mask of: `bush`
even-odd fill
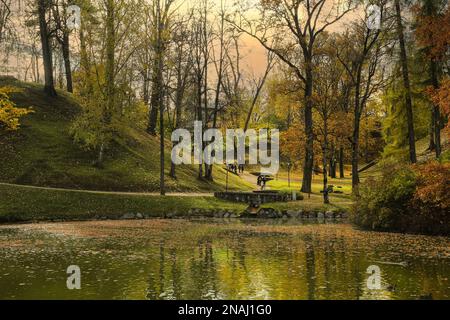
[[[449,200],[450,165],[433,162],[422,165],[411,166],[386,162],[382,167],[380,177],[368,179],[360,188],[360,196],[356,201],[352,211],[351,218],[354,223],[364,228],[375,230],[379,230],[435,234],[450,234],[450,216],[449,212],[450,206]]]
[[[2,130],[11,131],[18,130],[20,126],[20,118],[34,111],[30,108],[18,108],[14,102],[10,98],[10,94],[20,92],[20,90],[16,88],[10,87],[0,87],[0,133]]]
[[[440,159],[439,159],[441,163],[449,163],[450,161],[450,148],[449,150],[443,151],[440,157]]]
[[[442,164],[434,161],[427,164],[413,167],[417,175],[416,184],[416,188],[412,200],[410,201],[411,207],[415,213],[415,228],[425,233],[442,233],[440,234],[450,233],[450,163]]]
[[[299,201],[304,200],[304,199],[303,195],[299,192],[294,190],[288,189],[282,189],[278,191],[278,193],[286,197],[291,198],[294,191],[296,192],[296,200]]]

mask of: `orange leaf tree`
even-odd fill
[[[431,87],[427,88],[427,92],[434,104],[438,105],[443,115],[448,118],[450,114],[450,78],[446,76],[441,82],[439,88],[435,89]],[[447,121],[445,128],[446,133],[450,136],[450,123]]]

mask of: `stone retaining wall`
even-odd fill
[[[260,204],[274,202],[286,202],[292,199],[290,195],[276,192],[269,192],[215,192],[214,195],[217,198],[224,200],[235,202],[239,202],[251,204]]]
[[[165,214],[160,217],[163,218],[193,218],[197,217],[232,218],[270,219],[284,218],[303,219],[315,219],[320,220],[329,219],[346,219],[348,216],[347,212],[343,211],[328,211],[324,212],[320,211],[292,210],[282,210],[282,211],[271,208],[261,208],[256,215],[248,212],[238,212],[234,210],[216,209],[218,210],[202,209],[191,209],[185,214],[174,213],[172,214]],[[139,213],[135,215],[131,214],[127,214],[121,217],[121,219],[136,219],[157,218],[159,217],[143,215]]]
[[[109,220],[128,220],[151,219],[158,218],[173,219],[208,218],[224,218],[261,219],[297,219],[301,220],[308,219],[312,219],[320,221],[325,220],[346,219],[348,216],[345,211],[308,211],[300,209],[301,210],[282,210],[282,211],[271,208],[261,208],[256,215],[248,212],[240,212],[236,210],[218,209],[202,209],[191,209],[186,212],[181,213],[179,212],[155,214],[135,213],[128,213],[121,215],[98,215],[91,217],[82,218],[80,217],[52,219],[38,219],[32,220],[29,222],[50,221],[56,222],[73,221],[86,221]],[[9,221],[10,223],[15,221]]]

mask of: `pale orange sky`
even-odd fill
[[[241,39],[241,53],[242,59],[241,67],[244,72],[251,75],[253,73],[258,74],[262,72],[266,65],[266,50],[260,45],[258,41],[244,34]],[[211,10],[216,12],[220,9],[221,3],[223,1],[224,6],[231,11],[232,6],[236,0],[212,0],[213,9]],[[335,31],[341,29],[344,23],[355,18],[359,18],[360,14],[353,13],[347,15],[341,22],[329,28],[329,31]],[[199,0],[179,0],[178,5],[182,3],[182,7],[189,7],[196,3]],[[259,2],[259,0],[249,0],[255,3]],[[326,8],[324,8],[323,12],[327,12]],[[12,64],[18,66],[17,62]],[[181,7],[180,10],[184,10]],[[331,3],[331,0],[328,1]]]
[[[257,74],[261,73],[264,71],[266,64],[266,51],[257,40],[247,35],[243,35],[241,39],[243,61],[242,64],[243,69],[248,72],[253,72]],[[338,22],[326,29],[330,32],[334,32],[343,30],[349,22],[355,19],[359,19],[363,18],[364,12],[360,9],[348,13]],[[214,6],[216,10],[220,8],[222,1],[225,5],[225,8],[229,8],[231,12],[233,3],[240,0],[212,0]],[[325,14],[329,12],[329,9],[332,3],[336,3],[337,1],[328,0],[322,11]],[[261,0],[251,0],[249,2],[257,3]],[[194,4],[197,0],[187,0]],[[255,12],[249,14],[250,18]]]

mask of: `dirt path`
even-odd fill
[[[137,196],[160,196],[159,192],[125,192],[103,191],[84,190],[74,189],[56,188],[46,187],[40,187],[36,186],[24,185],[5,183],[0,182],[0,186],[6,186],[27,188],[32,189],[54,191],[59,191],[74,192],[96,194],[116,195]],[[215,195],[212,193],[188,193],[175,192],[171,193],[166,193],[167,196],[186,197],[211,197]]]
[[[435,151],[432,151],[428,150],[428,141],[426,138],[426,143],[422,143],[418,146],[416,147],[417,159],[418,163],[422,163],[435,159]],[[442,133],[441,136],[441,150],[443,151],[447,149],[449,147],[450,143],[446,134]]]
[[[250,172],[245,171],[242,173],[240,173],[240,177],[244,180],[248,182],[254,186],[256,188],[258,188],[257,183],[257,177],[255,175],[248,173]]]

